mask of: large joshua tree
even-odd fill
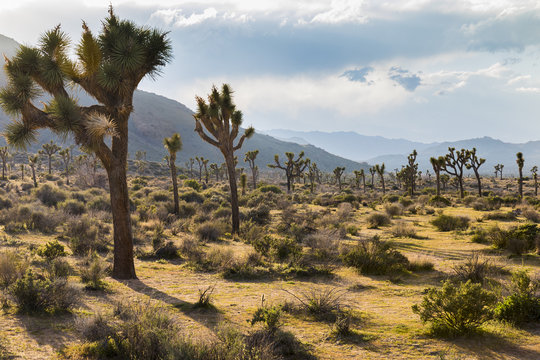
[[[42,35],[38,48],[21,46],[14,57],[5,61],[9,84],[0,91],[0,101],[3,108],[8,114],[19,118],[7,125],[5,136],[10,145],[22,147],[35,140],[37,129],[47,128],[61,135],[71,134],[77,144],[95,153],[102,163],[107,173],[109,181],[114,234],[114,261],[112,274],[114,278],[127,279],[136,278],[133,257],[133,246],[126,169],[128,150],[128,121],[133,109],[133,94],[140,81],[147,76],[154,77],[171,58],[171,46],[166,33],[146,27],[140,27],[130,21],[119,19],[110,6],[108,16],[102,23],[102,30],[96,37],[83,21],[83,36],[75,50],[76,60],[69,57],[69,38],[58,26]],[[70,84],[76,84],[97,101],[97,105],[80,107],[68,91]],[[50,95],[50,101],[41,109],[34,105],[41,91]],[[106,141],[107,136],[111,137],[111,141]]]
[[[56,144],[55,144],[52,139],[49,143],[46,143],[42,145],[42,150],[39,151],[39,154],[47,155],[48,159],[48,174],[51,175],[52,173],[52,158],[55,154],[61,150],[61,147]]]
[[[519,175],[518,184],[518,189],[520,198],[523,198],[523,174],[524,158],[522,152],[518,152],[515,157],[517,157],[516,162],[518,166]]]
[[[169,138],[163,138],[164,146],[169,153],[168,159],[168,163],[171,173],[172,182],[173,186],[174,210],[174,214],[179,214],[179,209],[178,186],[177,180],[176,161],[176,153],[181,150],[182,146],[181,136],[177,133],[175,133]]]
[[[193,115],[195,120],[195,130],[203,140],[216,147],[220,150],[224,157],[227,168],[228,175],[231,194],[232,228],[232,233],[238,233],[239,229],[239,215],[237,185],[235,168],[236,164],[234,152],[242,147],[245,140],[253,135],[254,131],[253,127],[246,128],[235,146],[234,142],[240,131],[240,127],[242,123],[242,112],[237,110],[232,98],[232,91],[229,85],[223,84],[220,92],[214,85],[208,97],[207,101],[199,96],[196,97],[197,105],[197,112]]]
[[[479,197],[482,197],[481,178],[479,172],[479,167],[483,164],[484,164],[486,160],[482,158],[478,158],[476,154],[476,148],[474,148],[470,151],[468,151],[469,162],[466,164],[466,168],[470,170],[472,168],[476,177],[478,186],[478,191]]]
[[[449,153],[444,156],[445,161],[442,168],[447,174],[455,176],[458,182],[460,193],[460,197],[463,198],[464,197],[463,176],[464,168],[469,160],[469,151],[462,149],[457,151],[452,147],[448,147]]]
[[[290,193],[291,192],[292,182],[295,177],[300,177],[303,172],[310,163],[309,159],[304,159],[304,153],[303,151],[298,154],[297,159],[294,159],[294,153],[290,152],[286,152],[285,155],[287,159],[282,165],[277,154],[276,154],[274,158],[275,164],[268,164],[268,167],[273,168],[277,168],[285,171],[286,178],[287,182],[287,192]]]

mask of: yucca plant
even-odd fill
[[[32,172],[32,176],[34,187],[37,188],[38,182],[37,184],[36,171],[36,166],[38,165],[39,161],[39,156],[37,155],[29,155],[28,158],[28,162]]]
[[[231,195],[232,229],[232,233],[238,233],[239,229],[239,215],[236,171],[235,169],[237,160],[235,158],[234,151],[239,150],[242,146],[246,138],[251,137],[254,133],[254,127],[247,128],[241,136],[236,145],[234,145],[234,141],[237,137],[239,133],[243,118],[241,110],[237,110],[232,98],[232,90],[228,84],[223,84],[220,92],[214,85],[208,97],[208,101],[198,96],[196,97],[197,105],[197,112],[193,115],[195,120],[196,125],[195,130],[203,140],[216,147],[220,150],[224,157],[227,168]]]
[[[51,175],[52,173],[52,158],[55,154],[61,150],[61,147],[56,144],[51,139],[50,143],[46,143],[42,145],[42,150],[39,151],[39,154],[46,155],[48,158],[48,174]]]
[[[164,138],[164,144],[165,148],[169,151],[168,164],[170,168],[173,186],[174,198],[174,213],[179,215],[178,183],[177,184],[176,159],[176,153],[182,149],[182,143],[180,135],[178,133],[174,133],[170,138]]]
[[[292,185],[294,178],[300,177],[306,168],[310,164],[310,160],[304,158],[304,153],[303,151],[298,154],[297,159],[294,159],[294,153],[290,152],[286,152],[285,155],[287,159],[283,164],[280,163],[279,156],[276,154],[274,158],[275,164],[268,164],[267,166],[271,168],[277,168],[285,171],[287,182],[287,192],[290,193]]]
[[[5,69],[10,83],[0,91],[0,103],[4,111],[15,118],[7,127],[4,135],[10,145],[23,149],[36,139],[38,129],[47,128],[62,136],[72,135],[77,145],[95,153],[102,163],[109,180],[114,232],[114,257],[113,276],[122,279],[135,278],[132,234],[126,173],[128,149],[128,121],[133,109],[133,94],[140,81],[147,76],[154,77],[171,58],[171,46],[166,33],[146,27],[141,27],[128,20],[118,19],[110,5],[108,15],[102,23],[102,30],[96,37],[84,22],[82,37],[75,50],[76,59],[72,60],[68,55],[70,42],[68,37],[58,26],[43,34],[37,47],[21,46],[14,57],[6,60]],[[96,100],[98,104],[85,107],[79,106],[69,90],[69,84],[76,84]],[[47,93],[51,99],[40,109],[34,105],[41,93]]]

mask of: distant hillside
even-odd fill
[[[134,95],[134,111],[130,119],[129,134],[129,151],[131,155],[139,150],[146,151],[148,161],[160,161],[167,154],[163,146],[163,138],[171,136],[175,132],[180,133],[183,143],[183,149],[178,153],[177,162],[181,165],[196,156],[203,156],[213,162],[219,163],[223,162],[223,157],[216,148],[202,141],[194,131],[194,120],[192,116],[193,112],[181,103],[167,98],[143,91],[136,91]],[[240,167],[246,166],[243,160],[246,151],[258,149],[259,153],[256,162],[261,170],[267,169],[266,165],[274,162],[274,154],[280,154],[282,159],[287,151],[297,153],[304,151],[307,157],[318,164],[319,168],[324,171],[330,171],[339,166],[346,166],[347,172],[362,168],[367,169],[368,165],[333,155],[322,149],[312,145],[301,145],[291,142],[285,142],[256,132],[254,136],[245,142],[243,148],[237,152]],[[0,52],[10,56],[14,54],[18,45],[14,40],[0,35]],[[37,144],[33,144],[28,151],[35,152],[40,148],[41,143],[47,142],[51,139],[60,142],[58,138],[49,131],[40,131]],[[92,104],[94,100],[83,92],[77,94],[80,104],[87,105]],[[6,114],[0,111],[0,130],[10,121]],[[0,84],[5,84],[5,76],[2,70],[0,74]],[[5,141],[1,137],[0,144],[4,145]]]
[[[420,150],[432,145],[400,139],[389,139],[379,136],[367,136],[359,134],[355,132],[341,132],[297,131],[278,129],[273,130],[263,131],[267,134],[282,139],[302,143],[308,143],[322,148],[333,154],[357,161],[365,161],[378,156],[390,154],[402,154],[411,152],[414,149]]]

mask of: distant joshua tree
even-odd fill
[[[179,209],[178,186],[177,182],[176,159],[176,153],[182,149],[182,143],[180,135],[178,133],[174,133],[170,138],[164,138],[164,147],[169,151],[168,164],[170,169],[173,186],[174,210],[174,214],[179,214]]]
[[[219,182],[220,170],[217,164],[215,163],[208,164],[211,171],[216,177],[216,182]]]
[[[308,165],[308,173],[307,175],[310,182],[310,192],[313,193],[315,188],[315,184],[318,176],[319,170],[316,163],[310,161]]]
[[[246,193],[247,180],[247,176],[246,174],[242,172],[240,176],[240,181],[242,192],[243,197]]]
[[[228,172],[231,195],[232,229],[233,234],[238,233],[239,229],[239,217],[238,198],[236,177],[234,152],[241,148],[246,138],[251,137],[254,133],[254,127],[247,128],[241,136],[236,145],[234,145],[234,141],[238,135],[242,121],[242,112],[238,110],[232,100],[232,91],[228,84],[223,84],[220,92],[216,87],[212,87],[211,93],[208,96],[208,103],[201,97],[196,97],[198,111],[193,115],[196,123],[195,130],[203,140],[218,148],[224,156]]]
[[[274,160],[276,164],[268,164],[268,167],[281,169],[285,171],[287,182],[287,192],[290,193],[291,191],[292,183],[295,177],[299,177],[303,172],[309,163],[308,159],[304,159],[304,153],[303,151],[298,154],[298,158],[294,159],[294,153],[290,152],[285,153],[287,160],[283,165],[280,162],[279,157],[276,153]]]
[[[482,158],[478,158],[476,154],[476,148],[474,148],[470,151],[468,151],[468,155],[469,161],[466,165],[466,168],[470,170],[472,168],[475,174],[477,180],[478,188],[478,193],[479,197],[482,197],[481,178],[478,170],[481,165],[485,163],[486,160]]]
[[[448,147],[449,153],[444,156],[445,162],[442,169],[445,172],[450,175],[455,176],[459,186],[460,196],[462,198],[464,197],[463,176],[464,168],[468,162],[469,158],[469,152],[463,148],[459,151],[455,151],[454,147]]]
[[[38,182],[37,184],[36,173],[36,166],[38,165],[39,161],[39,156],[37,155],[29,155],[28,157],[29,167],[31,168],[32,174],[33,183],[35,188],[37,188]]]
[[[532,166],[534,167],[530,170],[533,175],[534,182],[535,196],[539,195],[538,194],[538,184],[537,177],[538,167],[536,166]]]
[[[250,168],[252,176],[252,180],[253,190],[255,190],[257,186],[258,168],[258,167],[255,163],[256,158],[259,152],[259,150],[252,150],[254,151],[249,151],[245,153],[244,161],[247,162]]]
[[[440,194],[440,173],[444,164],[445,160],[442,156],[437,157],[439,158],[432,157],[430,158],[430,162],[433,168],[436,178],[437,190],[436,195],[439,196]]]
[[[336,181],[337,182],[339,191],[341,192],[342,186],[341,178],[345,170],[345,167],[336,167],[333,171]]]
[[[59,152],[60,157],[61,156],[64,166],[65,170],[66,182],[67,185],[70,185],[69,175],[72,158],[71,148],[65,148]]]
[[[376,167],[371,167],[370,166],[369,171],[371,175],[371,183],[372,189],[375,189],[374,178],[374,177],[377,172],[375,168]]]
[[[52,173],[52,158],[55,154],[61,150],[61,147],[56,144],[55,144],[52,139],[49,143],[46,143],[42,145],[42,150],[39,151],[39,154],[46,155],[48,158],[48,174],[51,175]]]
[[[0,157],[2,160],[2,180],[6,180],[5,173],[7,169],[7,162],[10,156],[10,153],[7,146],[3,146],[5,147],[0,147]]]
[[[378,164],[375,165],[375,169],[379,175],[381,180],[383,194],[385,194],[385,184],[384,177],[385,169],[385,165],[383,162],[382,165],[378,165]]]
[[[519,196],[522,200],[523,196],[523,174],[524,158],[522,152],[518,152],[515,157],[517,157],[516,162],[518,166],[519,173],[518,186]]]

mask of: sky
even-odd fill
[[[535,1],[475,0],[308,0],[203,0],[199,1],[169,0],[120,0],[112,2],[118,15],[141,24],[169,31],[175,57],[156,81],[144,80],[139,88],[177,100],[193,109],[196,95],[205,96],[213,84],[229,83],[234,90],[237,107],[244,112],[244,123],[260,130],[279,129],[333,131],[354,131],[366,135],[377,135],[425,142],[454,140],[488,136],[511,142],[521,142],[540,139],[540,3]],[[0,2],[0,33],[28,45],[36,44],[40,34],[58,24],[69,34],[75,44],[80,37],[82,19],[97,33],[110,1],[101,0],[53,1],[18,0]]]

